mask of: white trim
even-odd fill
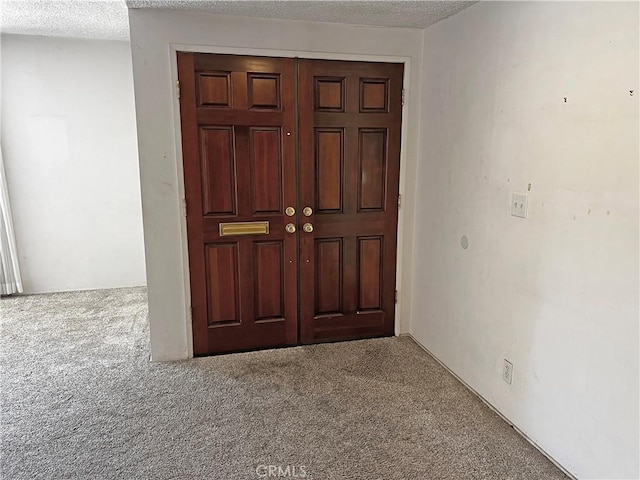
[[[571,479],[577,480],[577,477],[572,474],[534,441],[515,425],[515,424],[499,411],[487,400],[468,384],[455,373],[426,347],[420,342],[410,333],[406,333],[401,335],[406,336],[410,338],[422,349],[471,392],[476,396],[495,413],[529,443],[541,453],[560,470]]]
[[[405,196],[407,153],[408,110],[407,106],[411,101],[410,75],[411,71],[411,56],[393,56],[362,54],[349,54],[330,52],[314,52],[308,51],[216,46],[195,45],[176,43],[169,43],[170,55],[171,84],[175,86],[178,79],[177,64],[177,51],[184,51],[202,53],[210,53],[293,58],[297,57],[315,59],[377,62],[404,63],[404,71],[403,86],[405,93],[405,99],[402,113],[399,194]],[[187,346],[188,359],[193,357],[193,342],[192,319],[190,315],[191,302],[186,217],[182,216],[181,224],[182,261],[184,296],[185,301]],[[171,89],[172,94],[176,163],[178,182],[178,201],[181,202],[185,194],[181,134],[180,111],[179,100],[175,94],[175,89]],[[398,214],[396,273],[396,288],[402,296],[401,284],[403,259],[405,254],[402,247],[404,240],[403,226],[405,221],[404,212],[408,209],[404,207],[399,209]],[[395,322],[394,329],[395,335],[401,335],[400,320],[402,312],[400,298],[395,307]],[[408,319],[405,324],[408,330],[409,323]]]

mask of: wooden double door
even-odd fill
[[[394,334],[395,280],[403,65],[393,64],[219,55],[179,52],[178,65],[191,294],[194,355],[199,355]]]

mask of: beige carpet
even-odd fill
[[[0,302],[1,330],[1,479],[240,479],[285,478],[389,480],[474,479],[554,479],[566,477],[408,338],[390,338],[247,353],[172,363],[149,364],[145,290],[140,288],[3,298]]]

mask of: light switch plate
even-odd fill
[[[511,215],[516,217],[527,218],[528,202],[528,195],[521,193],[512,193],[511,210]]]

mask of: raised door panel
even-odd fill
[[[316,146],[315,150],[316,154],[316,159],[315,166],[317,182],[316,189],[316,200],[315,209],[317,213],[336,212],[342,211],[343,199],[343,171],[344,149],[344,133],[343,129],[317,129],[315,140]]]
[[[255,297],[254,305],[256,310],[255,315],[257,322],[264,321],[282,320],[284,316],[285,305],[284,286],[284,258],[282,241],[254,242],[254,264],[253,277]]]
[[[202,171],[203,215],[236,215],[236,194],[235,161],[232,127],[217,127],[215,128],[200,128]]]
[[[250,73],[247,75],[248,87],[248,104],[251,109],[281,110],[280,89],[280,75],[271,75]]]
[[[357,268],[358,276],[357,282],[358,294],[358,311],[375,310],[380,310],[382,307],[383,241],[383,237],[361,237],[357,239],[357,254],[358,264]]]
[[[380,211],[384,209],[385,203],[386,163],[387,154],[386,141],[387,133],[386,129],[359,129],[359,157],[358,186],[358,211]]]
[[[229,72],[202,72],[197,74],[196,78],[197,86],[197,105],[211,107],[230,107],[231,95],[231,78]]]
[[[315,111],[337,112],[343,112],[345,109],[345,83],[346,79],[343,77],[314,77],[314,107]]]
[[[385,78],[380,78],[376,79],[370,78],[360,78],[360,112],[365,113],[387,113],[389,110],[388,106],[389,96],[389,79]]]
[[[315,286],[315,315],[321,315],[333,314],[342,312],[343,263],[343,244],[342,239],[324,239],[316,241],[315,264],[316,271]]]
[[[268,213],[280,213],[282,209],[282,166],[281,133],[279,128],[250,128],[252,186],[252,197],[253,213],[263,214]]]
[[[210,244],[205,246],[205,258],[207,287],[208,325],[213,326],[224,324],[240,324],[239,300],[238,295],[238,246],[235,242],[226,244]]]

